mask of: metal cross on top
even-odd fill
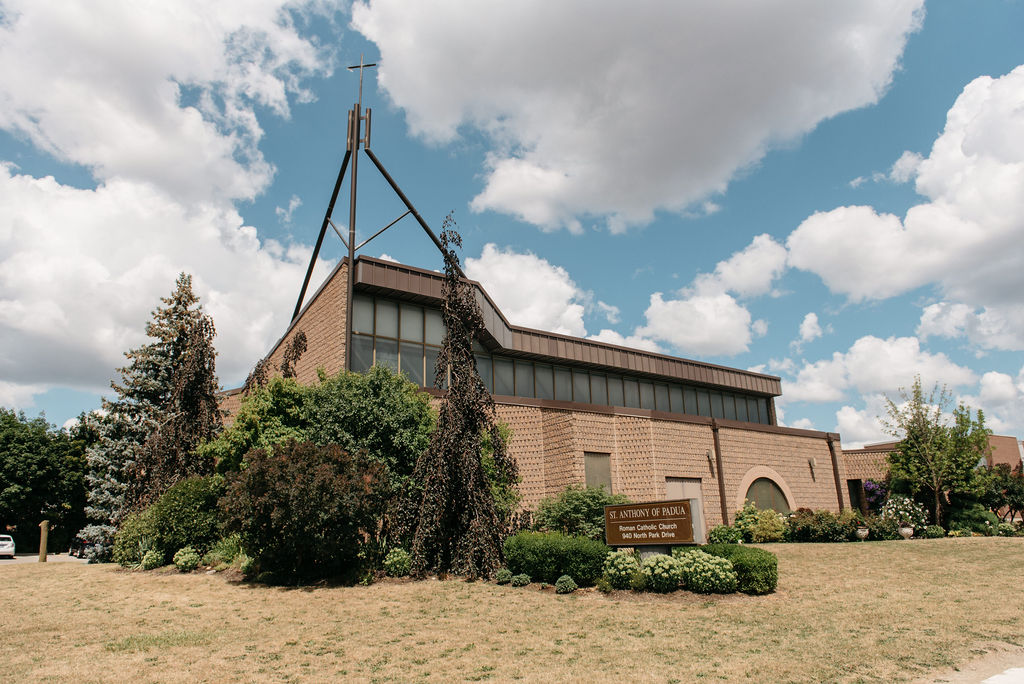
[[[371,109],[367,109],[364,114],[362,108],[363,71],[379,65],[375,63],[365,63],[361,54],[359,64],[346,67],[350,71],[359,70],[359,82],[358,101],[348,113],[348,139],[341,165],[292,317],[293,324],[300,317],[307,288],[328,226],[333,229],[347,249],[347,283],[345,308],[346,352],[351,348],[351,326],[347,323],[352,320],[352,302],[354,287],[354,265],[357,252],[368,243],[407,216],[411,215],[443,255],[445,250],[438,238],[370,148]],[[360,146],[387,183],[405,206],[406,211],[362,242],[356,245],[356,221],[358,162]],[[332,215],[345,176],[349,166],[350,197],[348,235],[347,239],[333,222]],[[351,368],[351,354],[346,353],[346,367]],[[365,121],[365,137],[361,130]],[[457,267],[461,276],[466,277],[461,269]]]
[[[362,99],[363,75],[363,70],[372,67],[376,67],[377,63],[364,64],[363,59],[362,53],[360,56],[360,64],[346,67],[350,71],[358,69],[359,73],[358,105],[361,107]]]

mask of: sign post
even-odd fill
[[[623,546],[632,547],[694,544],[693,520],[691,513],[692,499],[605,506],[605,529],[608,546]]]

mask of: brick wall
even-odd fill
[[[851,479],[871,480],[878,481],[885,479],[888,471],[888,464],[887,459],[890,449],[878,450],[857,449],[859,450],[848,450],[843,452],[843,459],[846,465],[847,477]]]
[[[269,355],[271,363],[277,368],[282,364],[285,345],[291,341],[295,333],[302,329],[307,339],[307,349],[296,365],[296,379],[303,384],[317,383],[317,368],[322,366],[329,376],[335,374],[345,366],[345,335],[347,275],[347,263],[342,263],[308,304],[296,323],[275,346]]]

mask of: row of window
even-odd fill
[[[476,345],[477,370],[491,394],[655,410],[767,424],[771,423],[767,399],[673,383],[661,383],[639,378],[493,355]],[[444,329],[440,314],[437,310],[408,303],[365,296],[356,296],[353,303],[352,369],[359,371],[366,370],[376,363],[406,374],[411,381],[421,386],[435,386],[435,368]]]

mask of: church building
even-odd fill
[[[601,485],[636,502],[691,498],[701,503],[694,515],[697,537],[716,524],[730,522],[746,498],[765,508],[787,511],[802,507],[840,511],[851,504],[839,434],[778,426],[774,401],[782,392],[778,377],[517,326],[510,323],[479,284],[473,284],[486,326],[485,337],[476,342],[477,369],[494,398],[499,420],[511,427],[510,451],[519,465],[523,506],[529,508],[571,484]],[[298,382],[316,383],[318,366],[333,374],[346,367],[349,352],[353,371],[381,363],[401,372],[434,396],[434,367],[444,332],[439,308],[443,278],[439,273],[360,255],[354,262],[352,320],[346,320],[347,259],[343,259],[303,308],[268,355],[280,367],[285,346],[297,331],[305,332],[308,347],[295,368]],[[241,390],[226,392],[223,405],[230,415],[240,406]],[[351,324],[351,349],[346,349],[347,329]]]

